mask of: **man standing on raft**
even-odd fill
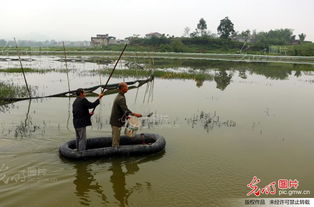
[[[120,142],[120,137],[121,127],[123,126],[128,115],[132,115],[137,117],[141,117],[142,115],[143,114],[134,113],[129,110],[126,104],[126,100],[124,95],[128,90],[128,85],[124,82],[120,83],[119,84],[119,93],[116,97],[113,103],[111,116],[110,119],[110,124],[112,128],[112,145],[116,150],[119,146]]]
[[[73,117],[73,122],[76,134],[76,146],[78,151],[84,151],[86,148],[86,126],[90,126],[91,124],[91,116],[94,114],[89,112],[89,109],[95,108],[99,103],[99,100],[105,95],[102,93],[100,93],[97,100],[96,101],[92,103],[88,101],[85,97],[86,97],[85,91],[81,88],[78,88],[76,92],[77,97],[73,103],[72,107]]]

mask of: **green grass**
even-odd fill
[[[13,84],[9,84],[4,82],[0,82],[0,99],[5,98],[9,98],[24,97],[28,95],[28,93],[26,87],[21,86],[17,86]],[[1,99],[0,102],[1,104]]]
[[[24,68],[24,72],[27,73],[44,73],[56,71],[57,72],[66,72],[66,70],[62,71],[64,70],[47,69],[46,70],[44,69],[38,69],[28,68]],[[22,69],[20,68],[7,68],[5,69],[0,69],[0,72],[7,73],[22,73]]]
[[[241,46],[234,48],[229,48],[226,46],[219,46],[213,47],[209,44],[188,44],[183,47],[182,53],[177,54],[194,53],[205,53],[209,54],[213,53],[228,54],[235,54],[239,53]],[[75,54],[90,55],[94,52],[107,52],[112,52],[112,56],[113,54],[120,53],[124,46],[124,44],[119,45],[110,45],[102,47],[66,47],[66,51],[68,55]],[[314,56],[314,43],[304,43],[299,45],[287,45],[277,46],[275,45],[270,47],[284,47],[288,48],[287,55],[296,56]],[[49,55],[53,55],[58,54],[63,55],[64,52],[63,47],[21,47],[19,48],[21,55],[30,53],[31,50],[33,54]],[[155,53],[164,52],[175,52],[172,50],[170,44],[167,44],[170,48],[169,50],[165,49],[164,45],[158,45],[154,46],[148,45],[145,46],[141,45],[129,44],[127,48],[126,52],[139,52],[146,53],[157,52]],[[0,47],[0,50],[7,54],[16,55],[16,47]],[[247,53],[252,54],[256,54],[261,55],[265,53],[258,50],[248,50]],[[274,55],[273,53],[268,55]]]
[[[270,46],[275,50],[280,51],[280,49],[285,49],[286,54],[292,56],[314,56],[314,43],[301,43],[303,44],[296,45],[292,45],[274,46]],[[284,51],[280,52],[283,53],[284,53]]]

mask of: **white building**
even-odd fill
[[[107,34],[97,34],[97,36],[95,37],[91,37],[91,46],[97,47],[106,46],[110,44],[116,44],[117,42],[115,37],[111,36],[110,36]]]

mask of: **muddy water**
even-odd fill
[[[233,206],[230,200],[234,198],[245,198],[250,189],[246,185],[256,176],[261,179],[260,188],[280,179],[298,179],[300,190],[309,190],[312,194],[299,197],[313,197],[314,189],[314,168],[311,164],[314,157],[313,148],[314,144],[313,133],[314,113],[312,109],[314,104],[313,87],[314,77],[312,72],[301,72],[301,76],[295,76],[293,71],[283,80],[271,78],[247,72],[245,77],[239,71],[224,71],[233,77],[225,83],[218,80],[206,81],[197,86],[195,80],[170,80],[156,79],[153,85],[145,85],[137,90],[130,90],[126,95],[129,108],[136,112],[146,113],[154,112],[154,116],[145,120],[141,132],[159,133],[166,138],[167,143],[165,153],[144,157],[116,158],[74,162],[59,158],[58,147],[75,136],[72,124],[71,105],[74,99],[62,98],[54,98],[32,101],[22,101],[1,108],[0,117],[0,198],[1,206],[225,206]],[[67,85],[65,73],[52,72],[43,74],[27,74],[30,85],[38,88],[37,93],[46,95],[56,92],[66,91]],[[110,135],[109,116],[114,94],[103,98],[92,119],[93,125],[87,129],[88,137]],[[82,69],[80,73],[70,72],[71,87],[75,88],[95,85],[106,80],[106,76],[91,75]],[[0,80],[12,80],[23,85],[21,74],[2,74]],[[123,78],[114,78],[111,82],[119,82]],[[125,78],[125,80],[133,80],[136,78]]]

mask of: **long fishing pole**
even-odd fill
[[[127,46],[127,45],[126,43],[121,53],[120,54],[119,58],[118,58],[112,71],[111,72],[111,73],[108,78],[105,85],[101,91],[101,93],[103,93],[108,83],[112,76],[115,69],[123,54]],[[92,111],[91,113],[94,113],[96,106]]]
[[[31,97],[31,93],[29,88],[28,85],[26,78],[24,69],[22,63],[19,50],[16,39],[14,37],[14,39],[16,46],[17,54],[19,59],[21,70],[22,68],[22,72],[24,79],[27,91],[28,91],[29,97],[30,99]]]

